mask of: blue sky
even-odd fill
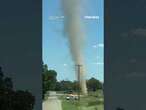
[[[58,80],[74,80],[76,79],[75,74],[75,67],[71,57],[66,38],[64,37],[63,22],[63,18],[62,20],[54,19],[50,19],[50,17],[55,16],[62,16],[61,4],[60,0],[43,0],[43,62],[48,65],[48,68],[56,70],[58,74],[57,77]],[[84,19],[83,23],[85,27],[84,28],[86,36],[86,40],[84,54],[87,72],[86,78],[88,79],[91,77],[95,77],[100,80],[103,81],[104,76],[103,65],[103,50],[104,46],[103,37],[103,0],[83,0],[84,2],[83,6],[84,15],[82,16],[99,16],[99,19]]]

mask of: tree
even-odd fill
[[[8,89],[13,89],[13,84],[11,78],[7,77],[4,79],[5,88]]]
[[[35,102],[35,98],[30,92],[26,91],[19,91],[21,90],[17,91],[13,90],[13,83],[11,79],[12,78],[6,77],[4,77],[4,75],[2,71],[2,69],[0,66],[0,82],[1,80],[0,87],[0,110],[33,110],[33,107]]]
[[[115,110],[124,110],[124,109],[119,107]]]
[[[55,90],[56,89],[56,85],[57,79],[56,80],[57,74],[58,73],[54,70],[48,70],[48,69],[47,65],[43,65],[43,76],[42,74],[43,82],[43,96],[44,98],[44,94],[48,91],[51,90]]]
[[[33,97],[31,93],[27,91],[23,91],[19,90],[20,91],[16,91],[12,98],[13,102],[12,103],[12,107],[16,109],[14,110],[32,110],[35,102],[35,98],[34,95]]]
[[[102,83],[98,80],[92,77],[92,78],[87,81],[87,87],[89,91],[96,91],[98,89],[102,89]]]
[[[62,91],[62,87],[60,82],[58,80],[56,83],[55,91]]]
[[[79,89],[79,85],[78,81],[74,81],[72,85],[72,87],[74,91],[78,91]]]
[[[4,87],[4,79],[3,81],[4,76],[1,66],[0,69],[0,89],[3,89]]]
[[[61,90],[66,91],[73,90],[72,86],[73,87],[72,85],[74,84],[70,81],[64,81],[64,80],[60,82],[61,88]]]
[[[56,82],[57,80],[56,79],[57,73],[53,70],[48,70],[45,74],[44,72],[43,78],[44,76],[43,80],[44,78],[44,88],[47,90],[55,90]]]

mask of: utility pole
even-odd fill
[[[77,67],[77,71],[78,81],[78,100],[80,100],[80,69],[82,65],[78,64],[75,66]]]

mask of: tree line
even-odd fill
[[[29,91],[25,91],[19,90],[15,91],[13,88],[13,83],[11,78],[9,77],[5,77],[1,67],[0,68],[0,110],[33,110],[33,107],[35,102],[35,98]]]
[[[46,64],[44,64],[43,67],[43,94],[47,93],[46,92],[51,90],[56,91],[78,91],[79,89],[78,81],[71,81],[67,80],[57,81],[57,72],[54,70],[49,70]],[[86,81],[87,83],[87,87],[88,91],[97,91],[99,89],[103,89],[103,85],[100,81],[95,78],[91,77],[93,78],[91,78]]]

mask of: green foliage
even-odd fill
[[[61,80],[63,81],[59,81],[56,83],[56,87],[55,90],[58,91],[78,91],[79,85],[77,81],[69,81]]]
[[[56,89],[54,90],[59,91],[69,91],[70,90],[74,91],[78,91],[79,87],[79,85],[77,81],[67,81],[61,80],[63,81],[57,82],[56,87]],[[88,91],[96,91],[102,89],[102,85],[103,86],[101,82],[98,80],[94,78],[90,78],[92,79],[87,80],[87,85]]]
[[[88,80],[87,83],[87,87],[89,91],[97,91],[98,89],[102,89],[102,83],[98,80],[94,78],[92,78]]]
[[[55,92],[56,91],[61,91],[62,89],[62,84],[61,86],[60,82],[56,82]]]
[[[48,70],[48,69],[47,65],[43,65],[43,72],[42,76],[43,80],[43,97],[44,99],[44,95],[47,91],[51,90],[55,90],[56,89],[56,85],[57,79],[56,80],[57,74],[58,73],[54,70]]]
[[[60,82],[61,88],[59,89],[66,90],[67,91],[72,90],[72,82],[70,81],[64,81],[64,80]]]
[[[80,89],[79,86],[78,81],[67,81],[63,80],[61,81],[57,81],[56,76],[57,78],[57,72],[54,70],[49,70],[46,64],[43,64],[43,72],[42,76],[43,80],[43,99],[46,92],[51,90],[54,91],[71,91],[76,92]],[[87,85],[88,91],[97,91],[98,89],[102,89],[102,85],[103,87],[102,83],[98,80],[94,78],[90,78],[92,79],[87,80]]]
[[[97,101],[92,101],[88,103],[88,106],[92,106],[97,105]]]
[[[71,102],[64,100],[62,100],[62,106],[63,110],[78,110],[78,107],[74,104]]]
[[[75,91],[78,91],[79,89],[79,83],[76,81],[74,81],[72,85],[72,89]]]
[[[103,110],[104,108],[103,104],[104,106],[104,104],[99,102],[97,98],[92,96],[85,96],[87,97],[82,97],[81,96],[80,101],[76,100],[66,100],[65,97],[63,97],[59,100],[62,100],[62,106],[63,110]],[[96,94],[97,96],[97,91]]]

